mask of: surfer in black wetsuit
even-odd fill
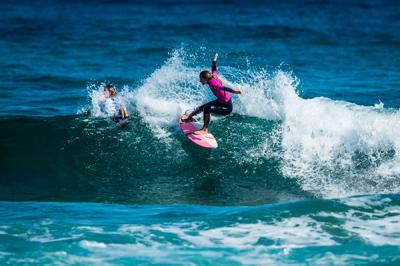
[[[204,117],[204,123],[203,128],[199,130],[194,132],[194,134],[204,134],[208,133],[208,128],[210,120],[210,114],[212,113],[220,115],[229,115],[232,111],[232,104],[231,97],[230,93],[237,94],[241,94],[241,90],[234,89],[224,86],[222,80],[218,77],[218,73],[216,63],[219,54],[215,54],[212,61],[212,71],[205,70],[201,72],[199,76],[202,85],[208,84],[212,92],[217,98],[217,99],[207,103],[197,108],[190,114],[185,114],[181,116],[181,121],[191,121],[192,117],[202,112]]]

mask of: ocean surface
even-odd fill
[[[0,261],[2,265],[351,265],[400,265],[400,2],[396,1],[190,1],[16,1],[0,1]],[[189,142],[180,132],[177,121],[179,115],[213,99],[211,92],[198,81],[200,70],[210,69],[212,54],[219,53],[218,64],[220,75],[226,85],[241,90],[242,96],[233,95],[234,112],[228,117],[212,117],[210,129],[220,146],[213,150],[202,149]],[[104,86],[108,83],[115,84],[130,113],[130,127],[120,129],[100,110]]]

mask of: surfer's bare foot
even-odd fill
[[[203,135],[208,133],[208,129],[207,128],[199,130],[198,130],[192,133],[199,135],[203,134]]]

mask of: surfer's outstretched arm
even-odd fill
[[[227,87],[224,86],[220,88],[221,90],[231,92],[229,93],[237,94],[241,94],[241,91],[239,90],[234,89]]]
[[[212,62],[212,74],[215,74],[213,73],[217,74],[217,68],[216,63],[218,56],[217,52],[216,54],[214,54]]]

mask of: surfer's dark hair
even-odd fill
[[[112,84],[108,84],[104,86],[104,91],[111,89],[113,89],[113,93],[110,94],[113,96],[117,95],[116,94],[116,89],[114,85]]]
[[[115,90],[115,86],[112,84],[110,83],[106,85],[105,84],[104,89],[114,88]]]
[[[223,84],[223,82],[217,75],[213,75],[210,71],[206,70],[204,70],[200,72],[199,77],[208,81],[212,79],[213,78],[217,80],[222,84]]]
[[[211,79],[212,76],[210,71],[206,70],[204,70],[200,72],[199,77],[203,79],[207,80]]]

